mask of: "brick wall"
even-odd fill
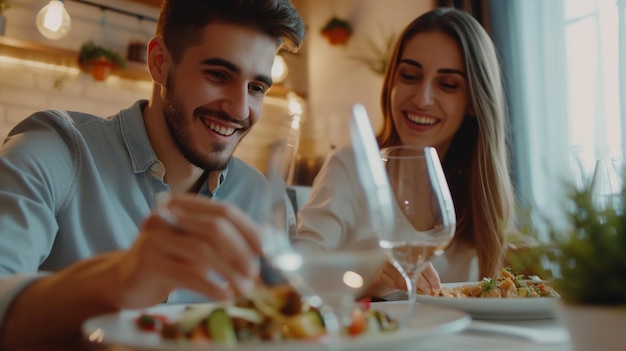
[[[33,112],[44,109],[64,109],[88,112],[104,117],[109,116],[130,105],[137,99],[147,98],[151,95],[152,82],[127,79],[111,76],[104,82],[96,82],[86,73],[79,73],[76,69],[63,71],[41,67],[29,67],[22,63],[4,62],[0,61],[0,139],[4,139],[12,127]],[[265,100],[264,108],[261,120],[239,145],[236,155],[263,171],[270,145],[276,139],[277,127],[284,117],[287,110],[287,103],[285,99],[269,96]]]
[[[34,112],[43,109],[63,109],[83,111],[103,116],[108,116],[129,105],[137,99],[148,97],[151,90],[151,82],[123,79],[113,76],[105,82],[96,82],[88,75],[71,70],[66,72],[42,68],[30,67],[22,64],[0,61],[0,138],[4,138],[12,127],[18,122]]]

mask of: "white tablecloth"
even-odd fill
[[[466,331],[456,334],[444,335],[415,347],[411,350],[430,351],[457,350],[508,351],[575,351],[569,341],[569,336],[566,330],[556,318],[550,320],[522,321],[472,321],[472,325],[477,325],[480,323],[490,323],[507,326],[515,326],[521,328],[520,330],[530,333],[534,332],[551,335],[550,340],[537,342],[517,336],[508,335],[497,333],[477,332],[470,326]]]

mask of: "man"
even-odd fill
[[[156,35],[148,44],[148,67],[154,83],[152,96],[107,119],[75,112],[53,111],[37,112],[15,127],[0,150],[0,349],[9,350],[78,339],[80,324],[88,317],[125,308],[141,308],[163,302],[195,302],[197,295],[220,299],[250,290],[259,270],[260,239],[257,225],[268,190],[262,174],[231,156],[236,146],[259,119],[265,94],[271,86],[271,69],[277,49],[284,45],[295,52],[304,38],[304,23],[288,0],[164,0]]]

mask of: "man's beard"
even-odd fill
[[[167,78],[163,100],[163,113],[170,137],[185,159],[194,165],[208,171],[219,171],[226,168],[233,154],[226,155],[226,157],[218,157],[220,153],[224,152],[226,146],[217,143],[213,143],[213,147],[209,154],[202,153],[198,150],[194,149],[192,137],[190,131],[190,126],[191,120],[186,118],[187,115],[182,103],[176,94],[174,86],[174,75],[170,72]],[[201,107],[194,110],[193,117],[201,115],[207,116],[211,115],[227,121],[233,121],[245,127],[236,132],[248,131],[250,127],[249,119],[242,121],[238,121],[234,120],[222,111],[209,110]]]

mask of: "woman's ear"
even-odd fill
[[[149,41],[148,46],[148,66],[149,72],[154,82],[158,84],[165,84],[165,79],[167,76],[168,61],[169,63],[170,61],[169,53],[162,39],[157,37],[154,37]]]
[[[473,106],[470,106],[469,110],[468,111],[468,115],[472,117],[476,117],[476,114]]]

